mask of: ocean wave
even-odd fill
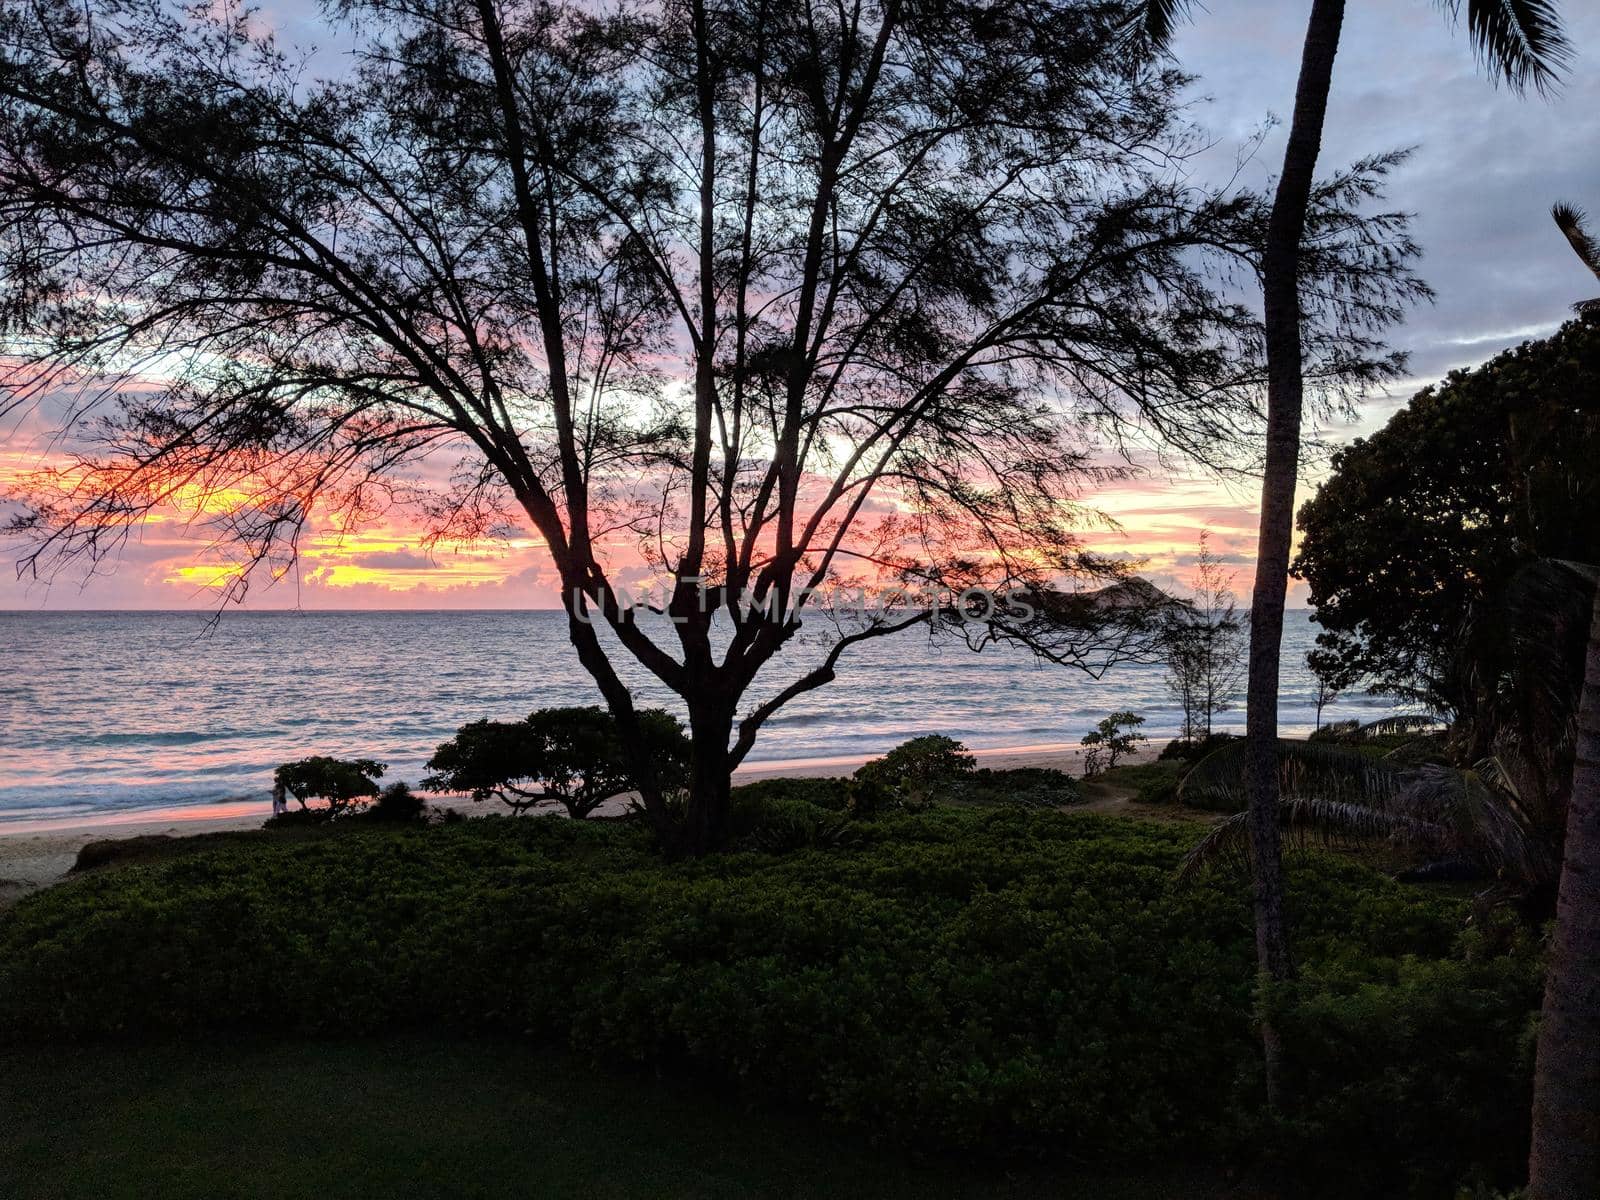
[[[30,701],[0,706],[0,820],[45,809],[74,814],[219,802],[266,795],[276,764],[315,753],[373,757],[390,765],[387,778],[418,782],[433,748],[468,720],[515,719],[540,706],[600,703],[592,682],[577,662],[559,613],[465,613],[230,614],[215,633],[196,639],[201,622],[192,614],[0,613],[0,660],[28,659]],[[1115,668],[1099,682],[1012,651],[973,652],[912,636],[862,645],[844,658],[836,681],[788,705],[764,727],[749,762],[881,754],[911,736],[940,732],[982,749],[1078,741],[1103,715],[1126,708],[1143,713],[1152,743],[1174,736],[1180,723],[1159,667]],[[1315,721],[1314,690],[1302,662],[1314,632],[1303,614],[1291,614],[1285,639],[1281,721],[1286,730],[1309,729]],[[675,698],[639,665],[619,660],[619,670],[640,705],[678,708]],[[1392,710],[1382,699],[1344,697],[1324,712],[1324,719],[1373,718]],[[799,671],[797,656],[774,662],[758,681],[761,693],[771,695]],[[1219,726],[1242,728],[1243,712],[1229,712]]]

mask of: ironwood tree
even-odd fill
[[[75,460],[29,481],[15,529],[30,537],[24,570],[105,557],[151,512],[184,505],[211,527],[232,568],[226,597],[290,572],[309,521],[347,529],[399,502],[423,512],[432,541],[473,540],[531,524],[557,575],[573,647],[615,715],[649,814],[690,853],[725,839],[730,773],[780,705],[829,681],[849,646],[921,624],[1016,641],[1088,671],[1153,644],[1120,607],[1057,605],[1053,619],[1015,620],[1022,606],[956,603],[961,594],[1070,593],[1117,580],[1120,568],[1085,549],[1083,495],[1124,454],[1155,444],[1217,464],[1257,430],[1262,334],[1233,277],[1258,265],[1267,208],[1257,195],[1194,186],[1183,166],[1199,143],[1179,108],[1180,73],[1126,47],[1129,5],[1098,0],[883,0],[843,7],[784,0],[671,0],[621,5],[505,0],[339,0],[324,9],[331,51],[305,61],[279,46],[257,16],[231,4],[181,7],[166,0],[35,0],[0,12],[0,315],[10,404],[42,403],[62,417]],[[1314,189],[1303,264],[1309,376],[1332,390],[1391,370],[1374,334],[1415,291],[1402,216],[1360,214],[1392,159],[1372,159]],[[694,749],[683,823],[654,772],[621,662],[630,657],[683,700]],[[781,677],[770,666],[806,623],[829,639],[821,662]],[[888,582],[906,591],[848,618],[826,600],[849,585]],[[627,589],[643,565],[670,621],[642,621]],[[422,462],[455,464],[451,485],[424,488]]]
[[[1195,747],[1211,739],[1215,715],[1227,710],[1239,696],[1245,673],[1246,631],[1238,614],[1231,573],[1225,570],[1221,559],[1210,547],[1210,530],[1202,530],[1198,541],[1190,604],[1174,610],[1169,620],[1165,656],[1167,689],[1179,705],[1183,715],[1182,738]]]

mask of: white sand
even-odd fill
[[[271,812],[266,803],[231,803],[112,813],[89,820],[53,820],[0,823],[0,907],[22,895],[60,880],[70,870],[83,846],[92,841],[150,835],[184,836],[214,831],[258,828]],[[1003,768],[1026,766],[1054,767],[1076,775],[1082,771],[1083,750],[1080,745],[1066,743],[972,751],[982,767]],[[850,774],[870,756],[784,760],[751,764],[737,771],[735,780],[746,782],[760,778],[810,776],[832,777]],[[467,801],[430,799],[430,803],[480,813],[494,810]],[[1150,756],[1148,747],[1134,761]]]

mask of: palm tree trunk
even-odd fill
[[[1280,981],[1291,974],[1284,915],[1284,889],[1278,814],[1277,716],[1281,649],[1303,405],[1302,355],[1298,285],[1300,254],[1344,13],[1345,0],[1314,0],[1303,51],[1293,118],[1269,225],[1262,266],[1268,381],[1268,424],[1256,571],[1252,603],[1247,705],[1247,745],[1254,908],[1259,973],[1264,981]],[[1270,1019],[1262,1019],[1268,1105],[1280,1104],[1280,1042]]]
[[[1587,1200],[1600,1194],[1600,592],[1597,588],[1578,720],[1577,751],[1567,822],[1564,860],[1537,1047],[1529,1200]]]

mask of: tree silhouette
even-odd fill
[[[237,600],[255,575],[288,574],[311,515],[344,530],[399,502],[424,512],[430,541],[475,540],[531,523],[558,576],[571,641],[616,718],[648,811],[664,832],[673,824],[617,656],[633,658],[683,700],[695,752],[681,845],[699,852],[725,839],[730,774],[780,705],[829,681],[849,646],[923,623],[1028,644],[1055,660],[1097,671],[1140,639],[1089,604],[1078,622],[967,621],[951,598],[971,589],[1091,589],[1121,572],[1083,547],[1081,491],[1106,475],[1096,448],[1160,444],[1211,463],[1229,462],[1258,424],[1259,322],[1231,297],[1229,270],[1258,262],[1267,209],[1258,197],[1198,190],[1179,168],[1195,141],[1175,113],[1180,73],[1122,51],[1122,11],[1097,2],[876,4],[824,9],[790,0],[676,0],[636,7],[502,0],[347,0],[328,7],[329,37],[355,48],[332,79],[316,79],[239,8],[141,0],[41,0],[0,13],[0,308],[11,402],[55,405],[81,453],[69,466],[33,479],[17,529],[34,539],[24,569],[102,558],[156,509],[188,505],[234,564],[228,597]],[[1401,217],[1355,215],[1393,161],[1379,158],[1331,180],[1314,202],[1311,273],[1323,279],[1305,334],[1319,385],[1361,384],[1393,370],[1372,336],[1417,290]],[[820,665],[780,683],[766,668],[841,587],[884,580],[912,591],[855,617],[810,621],[831,640]],[[642,562],[670,622],[645,622],[624,586]],[[422,462],[455,464],[452,484],[426,488]]]

